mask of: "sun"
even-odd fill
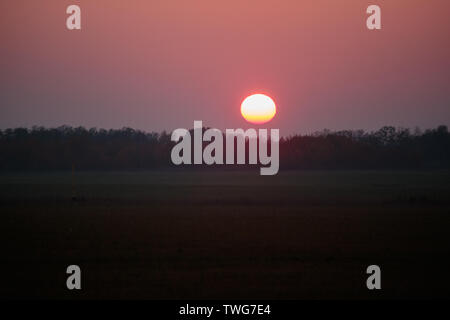
[[[275,116],[276,112],[276,106],[274,101],[268,96],[264,94],[254,94],[249,96],[244,99],[241,105],[241,113],[245,120],[251,123],[256,124],[262,124],[267,122],[271,120]]]

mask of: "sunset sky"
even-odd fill
[[[51,127],[65,125],[104,128],[131,127],[148,131],[158,131],[192,127],[194,120],[202,120],[206,126],[221,128],[256,127],[242,119],[240,107],[242,101],[248,94],[263,92],[271,96],[277,104],[277,113],[274,119],[262,127],[280,128],[280,134],[307,133],[326,128],[333,130],[350,129],[376,129],[385,125],[428,128],[443,124],[450,125],[450,0],[311,0],[307,1],[245,0],[213,1],[209,0],[173,1],[129,0],[2,0],[0,6],[1,67],[0,80],[0,128],[40,125]],[[69,4],[80,4],[82,11],[82,31],[68,31],[65,25],[66,9]],[[371,31],[366,28],[366,7],[375,3],[382,8],[382,31]]]

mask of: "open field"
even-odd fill
[[[182,170],[166,172],[76,173],[20,173],[0,174],[0,238],[2,279],[0,287],[0,298],[154,298],[163,299],[268,298],[275,299],[322,298],[411,298],[450,297],[450,172],[282,172],[275,176],[259,176],[258,172],[218,171],[187,172]],[[77,263],[82,268],[82,291],[72,293],[66,289],[66,266]],[[371,264],[379,264],[382,271],[382,290],[375,292],[366,290],[366,267]]]

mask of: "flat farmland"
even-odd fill
[[[353,171],[281,172],[275,176],[260,176],[258,171],[192,171],[174,170],[161,172],[2,173],[0,178],[0,260],[3,278],[0,287],[0,296],[4,298],[58,298],[225,299],[418,298],[450,297],[450,231],[450,171],[429,172]],[[382,273],[382,291],[369,291],[366,287],[366,267],[372,264],[380,265]],[[66,267],[72,264],[80,265],[82,272],[82,291],[66,290]]]

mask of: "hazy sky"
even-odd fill
[[[450,0],[292,0],[223,0],[156,1],[146,0],[2,0],[0,6],[1,69],[0,78],[0,128],[40,125],[53,127],[63,125],[110,128],[131,127],[148,131],[172,130],[179,127],[193,127],[193,120],[203,120],[206,126],[222,128],[256,127],[245,122],[240,115],[240,103],[249,94],[262,91],[270,94],[277,104],[278,112],[274,120],[263,126],[280,128],[280,134],[286,135],[296,132],[306,133],[322,129],[376,129],[384,125],[427,128],[450,123]],[[378,4],[382,10],[382,31],[370,31],[365,27],[366,9],[369,4]],[[68,31],[65,24],[67,7],[71,4],[80,4],[82,11],[82,31]]]

